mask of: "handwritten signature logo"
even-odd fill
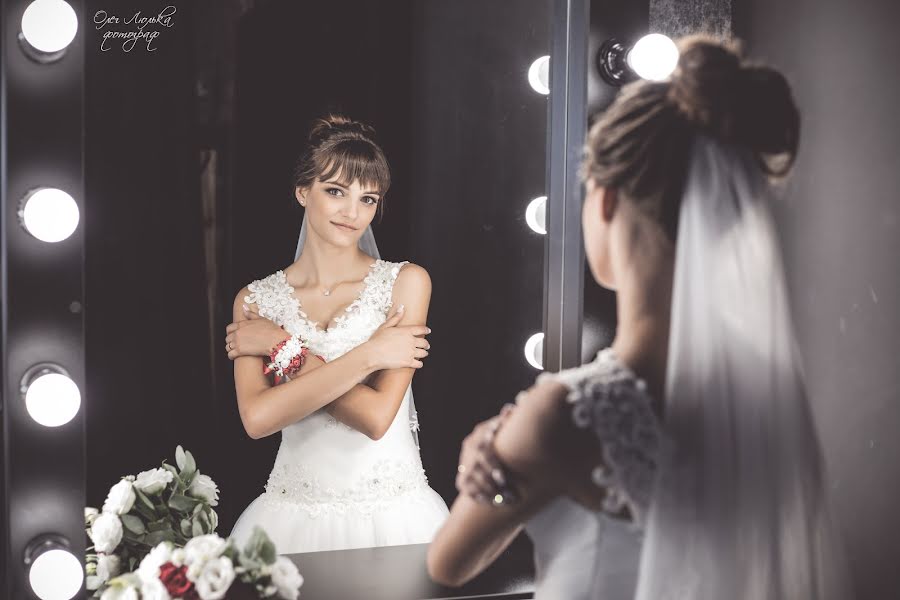
[[[94,24],[97,31],[104,30],[101,45],[101,51],[110,51],[117,40],[123,40],[122,45],[123,52],[131,52],[138,42],[145,44],[148,52],[155,52],[158,48],[152,47],[153,43],[159,36],[161,27],[170,28],[175,24],[173,16],[176,12],[176,8],[171,5],[164,8],[155,16],[141,16],[141,10],[130,17],[123,19],[99,9],[94,15]],[[130,28],[117,29],[117,25],[132,26]]]

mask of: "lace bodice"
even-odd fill
[[[333,322],[327,329],[320,328],[318,323],[309,320],[294,292],[294,288],[288,283],[284,271],[279,270],[263,279],[252,282],[247,286],[251,293],[244,298],[245,302],[257,304],[260,315],[271,320],[293,335],[299,335],[307,340],[311,351],[322,356],[328,361],[335,359],[368,339],[384,321],[392,303],[391,299],[393,286],[400,269],[408,260],[396,263],[377,259],[370,267],[362,290],[355,300]]]
[[[541,373],[536,381],[553,380],[562,383],[570,389],[566,400],[571,404],[573,421],[578,428],[590,428],[601,443],[603,450],[603,465],[595,468],[592,473],[593,483],[606,489],[605,510],[615,514],[628,507],[636,525],[643,527],[650,501],[658,465],[663,453],[668,449],[659,419],[654,412],[652,399],[647,392],[646,384],[618,360],[611,347],[599,352],[595,360],[582,366],[554,373]]]
[[[410,386],[388,431],[380,440],[374,440],[336,420],[322,408],[282,430],[282,441],[262,499],[268,506],[300,508],[311,516],[342,514],[369,514],[401,497],[420,497],[427,484],[413,433],[418,430],[418,418],[412,406],[412,394]],[[324,330],[308,318],[282,270],[249,284],[245,303],[256,304],[260,315],[271,320],[293,335],[299,335],[306,340],[311,352],[330,362],[366,341],[385,320],[392,303],[393,286],[401,268],[408,261],[392,262],[378,259],[371,265],[359,296]]]

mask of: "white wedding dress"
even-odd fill
[[[660,423],[652,409],[652,402],[642,381],[618,360],[611,348],[600,351],[592,363],[554,373],[543,373],[537,377],[538,382],[548,379],[562,383],[570,389],[567,398],[572,407],[572,418],[577,427],[592,428],[603,447],[603,459],[607,469],[595,471],[593,479],[608,489],[604,510],[596,512],[588,510],[567,497],[554,500],[528,521],[524,527],[534,544],[536,600],[632,600],[635,593],[641,553],[642,527],[651,496],[657,461],[663,445]],[[635,517],[634,523],[611,517],[626,505]]]
[[[415,412],[410,410],[411,385],[386,435],[376,441],[334,419],[323,408],[283,429],[280,447],[263,494],[250,503],[239,518],[230,534],[242,545],[257,524],[265,530],[280,554],[406,544],[429,543],[449,513],[445,502],[427,483],[414,434],[419,429]],[[331,361],[366,341],[387,318],[395,279],[405,261],[397,264],[379,259],[372,264],[359,297],[325,331],[307,318],[281,270],[248,285],[251,294],[244,298],[248,304],[256,303],[260,315],[307,340],[311,352]]]

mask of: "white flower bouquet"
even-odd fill
[[[232,540],[226,540],[214,534],[197,536],[188,541],[184,548],[178,548],[166,540],[155,547],[143,558],[137,571],[111,578],[105,586],[100,600],[221,600],[226,597],[231,600],[277,597],[286,600],[297,600],[303,579],[294,563],[285,557],[277,556],[274,546],[261,528],[256,527],[245,548],[239,551]]]
[[[285,600],[296,600],[303,578],[289,559],[277,556],[275,547],[261,528],[255,528],[244,549],[239,550],[232,539],[226,540],[214,534],[219,519],[212,507],[218,505],[218,488],[211,478],[199,472],[192,454],[177,446],[175,467],[163,461],[162,467],[123,478],[111,488],[101,510],[85,507],[86,532],[92,544],[86,556],[87,588],[102,600],[220,600],[226,597],[230,600],[279,597]]]
[[[133,571],[149,552],[163,542],[169,542],[175,547],[184,547],[191,538],[213,533],[218,525],[218,517],[213,507],[218,504],[218,488],[211,478],[199,472],[191,453],[178,446],[176,450],[176,467],[163,462],[161,467],[123,478],[111,488],[101,510],[85,507],[86,532],[90,541],[86,558],[87,588],[100,593],[106,581],[124,571]]]

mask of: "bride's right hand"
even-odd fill
[[[421,359],[427,356],[430,345],[424,336],[431,331],[426,325],[410,325],[402,326],[398,325],[404,314],[401,307],[382,324],[373,334],[366,343],[376,364],[376,370],[409,367],[418,369],[423,366]]]

